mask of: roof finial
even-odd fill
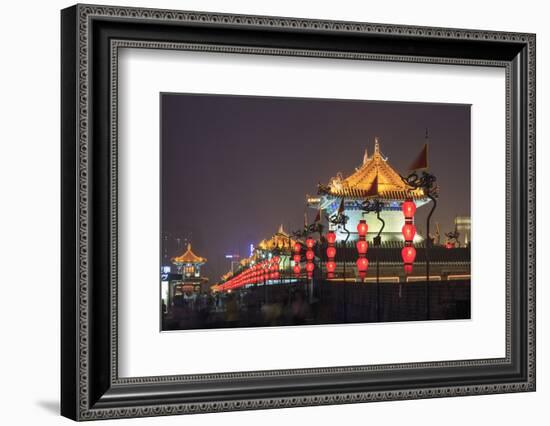
[[[284,232],[283,224],[280,224],[278,231],[279,234],[283,234]]]
[[[365,150],[363,160],[363,165],[367,163],[368,161],[368,151],[366,147]]]
[[[378,137],[375,137],[374,154],[376,156],[380,155],[379,154],[379,141]]]
[[[187,251],[191,251],[191,243],[189,242],[187,246]]]

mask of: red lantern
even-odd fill
[[[280,259],[279,256],[274,256],[272,259],[273,262],[278,264]]]
[[[295,254],[293,258],[293,259],[295,263],[295,264],[299,264],[301,260],[301,255],[297,254]]]
[[[405,241],[413,241],[414,237],[416,233],[416,226],[410,223],[406,223],[402,228],[402,232],[404,236]]]
[[[447,249],[451,249],[454,248],[454,244],[450,242],[447,242],[445,245],[445,246]]]
[[[334,260],[336,253],[336,249],[334,246],[336,239],[336,235],[333,231],[329,231],[326,236],[328,246],[326,250],[328,261],[326,264],[327,274],[327,278],[334,278],[334,272],[336,268],[336,264]]]
[[[308,261],[312,261],[314,258],[314,252],[311,250],[307,250],[306,253],[306,258]]]
[[[358,253],[358,258],[356,263],[358,272],[360,277],[364,279],[368,266],[368,261],[366,257],[366,253],[368,248],[368,244],[366,241],[366,235],[368,231],[368,226],[365,219],[361,219],[357,225],[357,229],[359,236],[356,246]]]
[[[360,220],[357,226],[357,231],[360,237],[365,237],[368,231],[368,225],[367,225],[365,220],[361,219],[363,220]]]
[[[414,202],[412,200],[408,200],[402,203],[402,210],[404,215],[406,219],[411,219],[414,215],[416,210],[416,206]]]
[[[366,237],[368,230],[368,226],[365,219],[361,219],[357,225],[357,229],[359,236],[356,246],[358,253],[357,266],[357,270],[361,278],[365,277],[368,266],[368,261],[366,257],[366,253],[368,248],[368,244],[366,241]]]
[[[308,273],[312,273],[314,269],[314,264],[312,263],[307,263],[306,266],[306,270]]]
[[[336,241],[336,235],[333,231],[329,231],[326,236],[327,242],[330,244],[334,244]]]
[[[301,244],[297,242],[294,245],[294,251],[295,253],[299,253],[301,250]]]
[[[278,278],[279,280],[280,275],[281,274],[277,271],[273,273],[273,279],[277,280]]]
[[[402,209],[405,219],[405,223],[402,230],[405,242],[405,246],[402,250],[402,257],[404,264],[405,273],[408,274],[412,272],[412,265],[416,256],[416,251],[413,245],[413,240],[416,233],[416,228],[413,223],[413,219],[416,209],[416,204],[410,199],[402,203]]]
[[[363,255],[367,253],[368,245],[367,241],[363,240],[359,240],[358,242],[357,240],[356,246],[358,253]]]
[[[404,246],[402,250],[402,258],[404,263],[407,264],[411,264],[414,262],[416,255],[416,251],[414,247],[410,246]]]
[[[307,238],[306,241],[306,246],[311,249],[312,248],[314,247],[315,243],[315,241],[311,238]]]
[[[368,259],[364,257],[359,257],[361,258],[358,258],[356,263],[358,271],[361,272],[366,272],[368,268]]]
[[[299,265],[298,264],[293,267],[293,272],[297,275],[299,275],[301,271],[301,269]]]

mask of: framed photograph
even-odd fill
[[[77,5],[61,11],[62,43],[62,371],[61,412],[73,420],[86,420],[499,393],[535,391],[535,35],[502,32],[84,5]]]
[[[471,271],[470,157],[471,105],[446,103],[394,102],[180,93],[161,93],[161,125],[161,331],[252,327],[465,319],[471,319],[470,277]],[[392,164],[402,164],[406,177],[398,172]],[[428,240],[425,229],[432,229]]]

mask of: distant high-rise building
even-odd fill
[[[471,218],[468,216],[457,216],[454,221],[455,227],[455,231],[459,233],[458,240],[462,246],[468,246],[471,242]]]

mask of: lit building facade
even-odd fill
[[[459,234],[457,239],[461,246],[469,246],[471,243],[471,218],[468,216],[458,216],[454,218],[455,231]]]

